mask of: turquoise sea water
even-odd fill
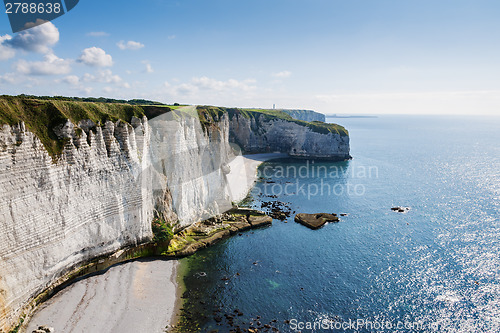
[[[274,221],[272,227],[247,232],[222,242],[182,261],[189,268],[185,277],[188,317],[205,332],[215,329],[227,333],[231,329],[223,315],[239,310],[244,315],[234,316],[233,327],[247,328],[256,326],[258,321],[276,328],[283,332],[500,332],[500,117],[460,117],[382,116],[378,118],[356,119],[335,119],[350,131],[352,161],[333,163],[305,161],[282,161],[266,163],[260,169],[262,178],[252,191],[252,207],[260,208],[262,202],[276,200],[288,203],[293,211],[310,213],[321,212],[349,214],[338,223],[324,225],[322,229],[313,231],[293,221],[293,214],[286,222]],[[407,213],[391,212],[390,207],[397,206],[411,207]]]

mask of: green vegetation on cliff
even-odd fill
[[[215,123],[219,121],[222,116],[226,113],[236,109],[218,107],[210,106],[198,106],[197,109],[200,122],[203,128],[207,129],[214,125]]]
[[[156,242],[163,242],[170,241],[173,237],[174,234],[172,225],[165,221],[165,219],[161,217],[157,217],[153,219],[152,224],[152,230],[154,237],[153,241]]]
[[[34,133],[41,141],[51,156],[54,157],[60,154],[64,145],[64,140],[59,140],[55,135],[53,128],[65,122],[68,118],[75,124],[82,120],[90,119],[97,124],[103,125],[108,120],[115,122],[119,120],[130,122],[133,116],[141,118],[145,115],[143,107],[125,104],[109,103],[80,102],[57,100],[41,100],[23,97],[5,96],[0,96],[0,124],[15,125],[24,122],[28,130]]]
[[[231,120],[235,116],[239,116],[255,120],[258,126],[262,122],[267,122],[275,120],[284,120],[298,124],[309,128],[314,132],[325,134],[331,133],[338,134],[342,136],[347,136],[348,132],[344,127],[337,124],[325,123],[318,121],[308,122],[292,118],[289,114],[279,110],[265,109],[247,109],[229,108],[210,106],[199,106],[198,111],[202,124],[208,125],[219,119],[223,114],[227,112]]]
[[[106,103],[116,103],[120,104],[141,105],[166,105],[160,102],[141,99],[123,100],[108,98],[101,97],[97,98],[91,97],[78,97],[56,96],[38,96],[21,94],[22,95],[17,96],[26,99],[47,100],[72,101],[75,102],[83,102]]]
[[[145,116],[150,119],[184,106],[177,104],[172,106],[145,100],[120,100],[101,98],[91,98],[63,97],[59,96],[51,97],[44,96],[40,97],[23,95],[17,96],[10,96],[2,95],[0,99],[0,124],[14,125],[24,122],[28,130],[37,136],[53,158],[57,157],[62,151],[65,141],[57,138],[53,130],[57,126],[64,123],[68,119],[75,124],[82,120],[90,119],[100,127],[108,120],[114,122],[119,120],[129,123],[133,117],[141,118]],[[204,128],[209,128],[216,125],[224,114],[228,114],[230,119],[236,116],[254,119],[257,125],[276,120],[286,120],[309,128],[314,132],[325,134],[332,133],[344,136],[348,134],[347,130],[339,125],[313,121],[309,122],[294,119],[286,113],[278,110],[229,108],[210,106],[197,106],[197,112],[201,123]]]
[[[184,106],[177,104],[170,106],[157,102],[140,99],[128,100],[120,100],[104,98],[85,98],[56,96],[52,97],[46,96],[31,96],[25,95],[13,96],[1,95],[0,100],[0,125],[16,125],[23,121],[28,130],[36,135],[53,158],[57,157],[62,151],[65,141],[57,138],[53,130],[57,126],[64,123],[69,119],[75,124],[82,120],[90,119],[100,127],[108,120],[114,122],[119,120],[129,123],[133,117],[141,118],[145,116],[149,119]]]

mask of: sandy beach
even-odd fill
[[[143,259],[114,266],[101,275],[97,275],[78,281],[66,288],[44,303],[31,319],[27,326],[26,332],[31,332],[42,325],[53,327],[56,333],[65,332],[79,333],[100,332],[164,332],[166,327],[172,320],[176,298],[176,271],[177,261],[169,260],[149,260]]]
[[[229,165],[231,171],[227,176],[227,178],[233,202],[239,202],[245,198],[257,179],[257,169],[260,164],[266,161],[278,158],[283,158],[288,157],[288,154],[276,153],[266,153],[264,154],[240,155],[230,162]]]
[[[143,259],[125,263],[112,267],[102,274],[89,277],[76,282],[64,289],[40,306],[27,325],[26,332],[31,332],[42,325],[53,327],[56,333],[63,332],[81,333],[96,332],[120,332],[124,333],[146,332],[150,333],[165,332],[166,325],[171,325],[175,314],[178,288],[176,283],[178,262],[174,260]],[[227,176],[228,184],[230,188],[233,201],[237,202],[245,198],[257,178],[257,168],[264,161],[288,156],[285,154],[270,153],[238,156],[229,164],[231,171]]]

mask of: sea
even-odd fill
[[[328,119],[349,129],[352,160],[341,162],[297,160],[281,160],[266,162],[259,167],[259,178],[244,204],[257,209],[270,207],[266,202],[275,202],[291,214],[284,221],[274,220],[271,227],[244,232],[181,260],[182,280],[186,288],[183,297],[183,330],[193,332],[433,332],[500,332],[500,117],[470,116],[404,116],[382,115],[375,118],[348,118]],[[339,223],[329,223],[315,231],[293,221],[295,213],[334,213],[340,216]],[[392,211],[392,207],[401,207],[404,212]]]

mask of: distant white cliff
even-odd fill
[[[292,117],[292,118],[309,122],[316,121],[326,122],[326,117],[324,114],[311,110],[286,109],[282,109],[280,110]]]
[[[296,122],[277,117],[273,117],[262,113],[252,113],[230,112],[230,140],[238,144],[244,153],[252,153],[275,152],[286,153],[294,157],[315,158],[333,160],[345,160],[350,158],[350,154],[349,137],[347,131],[338,125],[330,124],[318,124],[312,123]]]

